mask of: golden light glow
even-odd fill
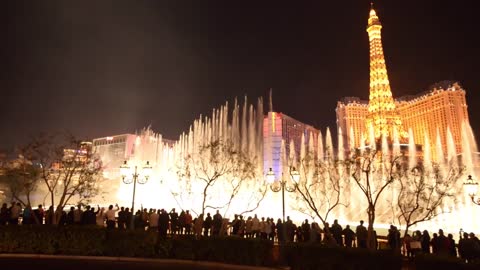
[[[391,92],[383,51],[381,39],[381,24],[379,19],[376,14],[375,10],[372,8],[369,15],[367,30],[369,36],[370,50],[370,92],[368,108],[368,113],[366,119],[366,126],[373,126],[374,130],[375,140],[384,136],[392,138],[394,129],[397,129],[402,138],[406,138],[406,133],[403,129],[401,120],[396,108],[394,100]]]

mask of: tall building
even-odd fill
[[[286,153],[288,157],[292,149],[290,149],[290,142],[293,141],[295,147],[294,151],[298,158],[300,152],[302,136],[305,136],[305,143],[308,143],[311,138],[316,142],[315,137],[316,139],[320,131],[310,125],[301,122],[283,113],[275,112],[270,111],[264,118],[263,129],[263,140],[264,148],[263,146],[264,158],[264,170],[266,173],[271,167],[276,176],[280,177],[282,170],[281,148],[282,140],[285,142]]]
[[[103,164],[108,168],[119,168],[123,163],[123,161],[128,159],[134,155],[135,143],[136,135],[132,134],[124,134],[118,135],[105,137],[101,138],[97,138],[93,140],[93,145],[94,153],[98,154],[102,159]]]
[[[337,103],[336,113],[338,129],[341,129],[344,139],[344,148],[349,149],[360,146],[367,138],[370,125],[374,128],[376,139],[383,134],[392,135],[395,129],[401,137],[407,137],[406,131],[411,129],[415,143],[419,145],[424,145],[427,136],[430,143],[434,143],[438,136],[441,142],[443,152],[447,152],[449,137],[451,135],[457,153],[462,153],[462,123],[469,123],[466,100],[466,92],[458,82],[445,81],[434,84],[427,91],[414,96],[406,96],[394,99],[390,89],[381,40],[381,24],[373,8],[370,11],[367,28],[370,44],[370,94],[368,102],[355,97],[344,98]],[[432,147],[432,157],[436,159],[435,147]]]
[[[373,127],[376,140],[382,136],[393,137],[394,131],[399,132],[399,135],[405,137],[401,121],[397,111],[390,87],[383,50],[381,38],[381,32],[382,26],[378,17],[372,6],[369,15],[367,28],[366,30],[369,36],[370,58],[370,91],[368,107],[368,114],[366,118],[366,124],[367,128]]]
[[[344,146],[344,149],[349,149],[360,146],[362,140],[365,140],[364,134],[366,134],[366,126],[365,121],[369,112],[368,111],[368,101],[362,100],[357,97],[346,97],[337,102],[336,114],[337,124],[338,129],[342,130]]]

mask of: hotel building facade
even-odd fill
[[[394,128],[402,138],[406,139],[410,129],[416,145],[424,145],[427,139],[432,143],[439,138],[443,147],[443,152],[446,153],[449,137],[451,133],[457,154],[462,153],[462,124],[469,124],[469,120],[466,99],[466,92],[458,82],[444,81],[434,84],[426,91],[414,96],[406,96],[394,99],[390,88],[381,39],[381,23],[372,7],[369,17],[367,28],[370,44],[370,93],[368,101],[355,97],[348,97],[338,101],[336,109],[337,127],[341,130],[344,137],[344,149],[358,148],[367,141],[370,127],[374,129],[376,140],[385,135],[391,138]],[[432,156],[435,160],[436,155],[434,147],[432,147]]]

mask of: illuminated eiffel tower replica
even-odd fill
[[[381,149],[382,145],[382,140],[386,140],[390,149],[392,149],[395,143],[399,144],[402,153],[406,153],[408,149],[408,138],[409,134],[405,131],[399,114],[396,107],[392,94],[388,77],[381,37],[381,32],[382,26],[372,4],[368,19],[367,32],[369,37],[370,57],[370,78],[368,112],[366,119],[366,134],[364,135],[366,147],[371,149],[374,145],[376,149]],[[417,153],[421,154],[421,146],[416,145]]]

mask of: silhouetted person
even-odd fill
[[[113,205],[110,205],[108,209],[105,214],[107,226],[107,229],[114,229],[115,227],[115,221],[116,221],[115,217],[116,213],[119,209],[118,204],[116,204],[116,209],[113,209]]]
[[[133,229],[132,226],[132,220],[134,217],[133,218],[133,213],[128,207],[126,208],[125,209],[126,226],[127,229]]]
[[[169,221],[169,217],[168,213],[165,210],[161,209],[163,210],[159,210],[159,220],[158,224],[159,228],[159,237],[162,239],[166,239]]]
[[[171,232],[173,234],[179,233],[178,232],[178,217],[179,219],[178,213],[175,212],[175,208],[172,208],[169,215],[170,216]]]
[[[215,216],[214,214],[213,219],[213,223],[212,234],[215,235],[219,235],[222,225],[222,221],[223,219],[221,215],[217,209]]]
[[[338,224],[338,220],[336,219],[335,218],[334,222],[331,227],[331,231],[332,235],[335,239],[337,245],[339,246],[343,246],[342,232],[343,230],[340,224]]]
[[[9,211],[6,203],[3,203],[1,208],[0,209],[0,225],[7,225],[7,224],[9,217]]]
[[[294,241],[295,229],[294,225],[292,221],[288,215],[287,217],[287,221],[285,222],[286,240],[288,242],[292,242]]]
[[[365,226],[363,226],[364,222],[365,221],[361,220],[359,225],[356,228],[356,233],[358,245],[359,248],[367,248],[367,244],[368,232]]]
[[[208,236],[212,227],[213,220],[210,214],[211,213],[207,213],[207,215],[203,223],[204,231],[204,236]]]
[[[35,217],[34,217],[36,224],[40,224],[39,225],[43,224],[44,214],[45,216],[44,210],[42,204],[38,205],[37,209],[34,210],[33,213]]]
[[[455,241],[452,234],[448,234],[447,241],[448,254],[453,257],[457,257],[457,253],[455,245]]]
[[[342,233],[344,236],[344,238],[345,246],[351,248],[353,246],[353,242],[355,238],[355,233],[351,230],[349,225],[346,225],[346,227],[342,232]]]
[[[74,223],[74,213],[75,209],[74,207],[70,207],[70,211],[67,214],[67,222],[66,220],[67,225],[73,225]]]
[[[127,223],[127,214],[124,207],[121,207],[119,212],[118,213],[118,217],[117,224],[119,229],[126,229]]]
[[[308,222],[308,219],[305,219],[305,220],[301,227],[302,234],[303,240],[304,242],[308,242],[310,239],[310,226]]]
[[[430,253],[430,240],[431,242],[430,236],[427,230],[424,230],[420,239],[422,251],[423,253],[428,254]]]

